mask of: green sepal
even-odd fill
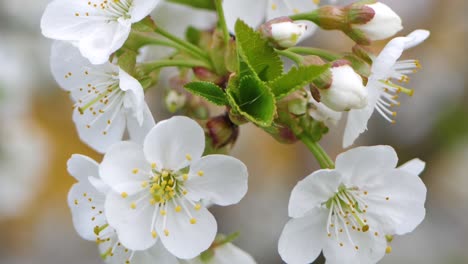
[[[194,45],[198,46],[200,42],[202,32],[198,29],[192,26],[189,26],[185,32],[185,37],[187,41]]]
[[[228,104],[228,99],[225,92],[224,92],[222,88],[213,83],[209,82],[204,82],[201,81],[197,82],[193,82],[189,83],[184,86],[187,90],[193,94],[200,96],[209,101],[217,105],[223,106]]]
[[[121,49],[116,53],[118,58],[118,66],[122,69],[129,74],[133,76],[135,72],[136,60],[138,54],[134,51],[129,49],[122,48],[124,49]]]

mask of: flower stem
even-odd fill
[[[329,61],[333,61],[338,59],[342,57],[339,54],[333,53],[322,49],[305,47],[293,47],[288,49],[287,50],[287,51],[299,54],[314,55],[318,56],[325,59]]]
[[[298,138],[304,143],[314,156],[317,160],[319,164],[322,169],[332,169],[334,168],[334,164],[330,157],[328,155],[324,150],[318,143],[318,142],[312,140],[304,133],[300,134],[302,135],[298,135]]]
[[[303,61],[303,57],[299,55],[296,53],[286,50],[281,50],[275,49],[275,52],[282,56],[283,56],[291,60],[297,64],[297,65],[301,65]]]
[[[207,53],[202,50],[196,46],[175,36],[161,28],[162,27],[156,27],[155,32],[177,44],[178,46],[182,48],[189,53],[195,56],[208,62],[210,62],[210,59]]]
[[[230,38],[230,36],[226,21],[223,8],[222,3],[223,0],[215,0],[214,3],[215,1],[216,10],[218,15],[219,25],[221,28],[223,32],[223,35],[226,46],[229,42]]]

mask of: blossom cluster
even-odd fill
[[[42,35],[55,40],[51,52],[51,71],[58,84],[69,93],[74,103],[73,118],[80,139],[103,156],[101,163],[75,153],[68,162],[68,171],[78,181],[69,192],[68,201],[76,231],[83,239],[96,241],[103,260],[112,263],[256,263],[251,256],[231,243],[236,236],[217,234],[217,221],[208,209],[212,205],[228,206],[240,202],[248,190],[248,171],[243,162],[226,154],[235,144],[243,124],[252,123],[284,144],[300,141],[308,147],[321,167],[298,183],[292,191],[288,210],[291,218],[284,228],[278,243],[279,254],[286,263],[311,263],[323,252],[328,263],[375,263],[391,252],[392,236],[410,233],[424,220],[426,188],[419,176],[426,164],[417,158],[399,166],[396,151],[390,146],[357,147],[338,155],[334,162],[319,145],[320,138],[347,113],[342,147],[349,147],[367,128],[367,123],[374,111],[393,124],[399,93],[413,95],[413,91],[402,86],[399,82],[409,82],[409,75],[421,67],[417,60],[399,60],[404,51],[420,44],[429,37],[429,30],[416,30],[407,35],[393,38],[378,55],[366,47],[374,41],[390,38],[402,29],[402,20],[389,6],[373,0],[364,0],[345,6],[320,5],[319,1],[266,0],[262,1],[228,0],[185,1],[141,0],[83,1],[53,0],[46,8],[41,21]],[[317,28],[341,31],[357,43],[352,52],[343,54],[297,45],[310,36]],[[155,87],[163,89],[162,106],[175,116],[156,122],[150,108],[148,91]],[[211,116],[209,104],[216,105],[224,113]],[[290,60],[295,65],[284,70]],[[180,34],[179,27],[184,27],[185,34]]]

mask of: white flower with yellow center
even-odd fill
[[[202,199],[224,206],[234,204],[240,201],[247,191],[247,169],[241,161],[225,155],[210,155],[202,157],[205,146],[204,130],[194,121],[185,117],[174,117],[167,120],[159,122],[147,135],[142,146],[131,142],[123,142],[113,145],[106,154],[100,166],[100,175],[113,191],[107,195],[105,209],[109,224],[115,228],[123,245],[134,250],[143,250],[152,246],[160,239],[169,252],[181,259],[192,259],[210,247],[218,230],[215,218],[201,203]]]
[[[83,58],[75,47],[68,43],[57,41],[52,45],[51,64],[52,72],[56,80],[61,87],[70,93],[71,97],[75,101],[73,119],[76,124],[79,136],[87,144],[99,152],[105,152],[111,144],[121,141],[126,128],[133,140],[141,143],[147,132],[154,126],[155,122],[147,105],[144,100],[144,89],[138,81],[116,65],[109,63],[98,65],[93,65]]]
[[[386,146],[376,146],[355,148],[339,155],[336,161],[336,169],[323,169],[313,173],[298,183],[292,192],[289,204],[289,216],[293,218],[287,223],[279,240],[279,252],[283,260],[288,263],[301,264],[313,262],[319,255],[322,250],[328,263],[353,263],[360,264],[375,263],[383,257],[387,249],[386,235],[402,235],[412,231],[424,220],[425,212],[426,187],[418,176],[424,168],[425,164],[417,158],[396,169],[398,158],[393,148]]]
[[[382,51],[374,60],[372,65],[371,72],[366,88],[368,92],[368,105],[362,109],[354,109],[349,112],[348,118],[344,134],[343,146],[347,147],[353,144],[356,138],[367,129],[367,125],[368,121],[375,110],[383,117],[391,123],[396,122],[392,119],[397,115],[395,111],[389,109],[400,104],[397,100],[399,93],[404,93],[409,95],[413,95],[413,90],[408,89],[392,82],[391,79],[403,82],[409,82],[408,75],[416,71],[421,67],[417,60],[409,60],[397,61],[404,51],[420,44],[429,37],[430,32],[426,30],[417,30],[405,37],[397,37],[391,40]]]
[[[128,37],[131,30],[132,24],[141,20],[151,13],[151,12],[161,0],[77,0],[73,1],[65,0],[53,0],[47,7],[42,17],[41,24],[42,34],[47,37],[58,40],[70,41],[76,44],[79,48],[82,55],[88,59],[94,64],[101,64],[106,62],[111,54],[121,48]]]
[[[231,32],[234,32],[234,27],[237,19],[241,19],[249,25],[253,27],[258,27],[264,22],[276,18],[314,10],[318,7],[319,0],[258,0],[254,1],[248,0],[224,0],[223,5],[225,12],[226,20],[228,27]],[[311,36],[317,27],[313,23],[306,21],[303,22],[307,25],[307,30],[304,36]]]
[[[99,165],[93,160],[85,156],[75,154],[68,161],[67,165],[69,173],[79,182],[73,185],[68,195],[68,203],[72,213],[74,226],[78,234],[85,240],[95,241],[98,245],[101,256],[106,262],[115,264],[130,263],[148,264],[157,262],[161,263],[176,264],[180,262],[173,256],[159,243],[148,249],[143,251],[136,251],[130,250],[124,247],[119,240],[115,231],[109,224],[105,216],[104,206],[106,193],[111,189],[101,181],[98,175],[99,171]]]

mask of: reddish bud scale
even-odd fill
[[[239,127],[233,123],[230,119],[228,114],[223,114],[225,115],[218,116],[210,119],[206,124],[208,135],[212,140],[213,148],[221,148],[231,144],[235,143],[238,137],[239,133]]]

